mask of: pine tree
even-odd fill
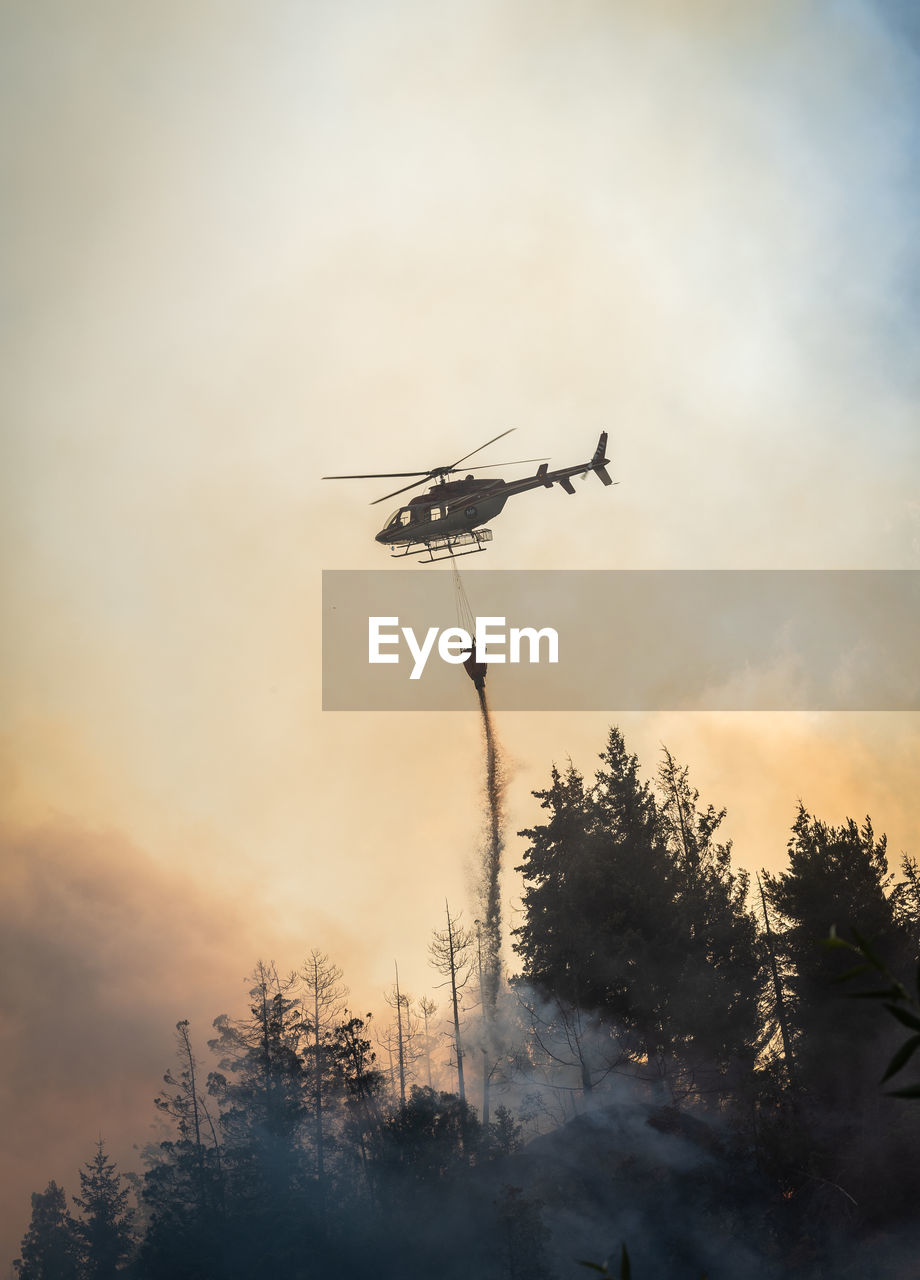
[[[208,1044],[219,1056],[219,1070],[210,1074],[207,1088],[219,1103],[228,1232],[228,1254],[236,1275],[271,1274],[290,1276],[310,1275],[310,1247],[316,1233],[319,1208],[308,1148],[308,1086],[302,1054],[303,1024],[294,976],[281,980],[273,966],[260,961],[251,979],[249,1016],[235,1021],[223,1015],[213,1022],[219,1035]]]
[[[915,969],[920,957],[920,867],[916,859],[904,853],[901,860],[902,879],[891,895],[898,921],[905,934],[908,966],[907,972]]]
[[[542,993],[579,1009],[593,1010],[615,1029],[626,1053],[651,1064],[671,1053],[671,1033],[668,1023],[671,972],[669,930],[671,911],[670,866],[657,808],[649,787],[638,780],[637,760],[627,752],[620,731],[613,728],[594,786],[588,791],[580,774],[571,764],[564,775],[554,765],[549,789],[535,794],[549,815],[545,823],[519,833],[530,841],[523,864],[525,921],[516,931],[515,949],[522,958],[524,977]]]
[[[371,1013],[362,1018],[352,1015],[345,1009],[344,1019],[334,1030],[329,1049],[338,1083],[344,1094],[346,1115],[345,1130],[359,1156],[365,1184],[373,1195],[375,1188],[374,1160],[378,1150],[383,1121],[379,1101],[383,1090],[383,1076],[376,1064],[376,1056],[367,1033]]]
[[[862,1221],[883,1223],[914,1215],[920,1192],[915,1151],[920,1140],[920,1115],[906,1103],[885,1097],[881,1076],[900,1040],[898,1023],[881,1016],[875,1001],[851,999],[851,987],[838,981],[853,965],[852,953],[819,945],[833,927],[841,938],[850,937],[855,929],[893,973],[901,972],[916,946],[899,911],[900,902],[888,869],[886,839],[876,835],[869,817],[860,828],[852,818],[837,828],[815,818],[800,804],[788,846],[789,867],[777,875],[765,875],[765,890],[776,917],[777,951],[782,964],[800,1095],[797,1125],[806,1137],[807,1163],[802,1162],[809,1187],[821,1186],[838,1216],[857,1208]]]
[[[553,764],[549,789],[533,793],[549,816],[543,824],[517,833],[529,841],[524,863],[515,869],[524,875],[526,886],[523,897],[525,923],[513,931],[517,940],[512,947],[522,958],[525,978],[537,988],[577,1002],[586,976],[584,963],[578,963],[584,934],[579,926],[584,868],[590,846],[589,825],[583,777],[570,765],[564,777]]]
[[[43,1193],[33,1193],[31,1198],[32,1214],[29,1228],[21,1243],[21,1257],[13,1262],[13,1266],[20,1280],[79,1280],[81,1275],[79,1243],[76,1224],[67,1210],[65,1192],[52,1179]]]
[[[747,904],[749,881],[747,873],[732,871],[731,843],[718,840],[718,832],[727,810],[700,806],[698,791],[690,785],[687,767],[680,767],[666,748],[658,776],[660,797],[659,809],[672,864],[670,875],[677,927],[674,937],[682,954],[674,968],[672,1010],[675,1056],[686,1087],[705,1097],[743,1089],[751,1079],[761,1037],[759,1012],[766,976],[755,917]]]
[[[74,1197],[74,1202],[82,1212],[82,1220],[78,1221],[77,1228],[86,1280],[110,1280],[121,1273],[132,1248],[131,1217],[128,1208],[129,1192],[121,1187],[121,1176],[104,1149],[104,1140],[99,1138],[95,1155],[79,1173],[82,1194]]]
[[[158,1110],[176,1123],[176,1137],[147,1150],[144,1157],[149,1166],[141,1183],[141,1203],[148,1220],[140,1252],[139,1271],[144,1277],[177,1280],[209,1274],[216,1277],[224,1274],[222,1265],[224,1217],[224,1189],[220,1147],[214,1118],[200,1087],[200,1068],[191,1047],[189,1023],[181,1020],[175,1029],[179,1068],[164,1075],[165,1090],[153,1101]]]
[[[785,963],[789,1013],[796,1057],[801,1065],[804,1087],[830,1104],[842,1103],[852,1084],[840,1070],[843,1059],[853,1064],[876,1039],[882,1025],[864,1001],[849,1001],[834,981],[853,963],[845,953],[824,950],[817,944],[834,927],[841,937],[849,937],[855,927],[897,972],[907,940],[894,912],[896,899],[888,894],[893,878],[888,870],[886,837],[877,838],[868,817],[861,829],[851,818],[837,829],[810,815],[800,803],[788,845],[789,869],[764,877],[767,897],[780,922],[778,948]]]
[[[383,1127],[385,1159],[402,1182],[413,1183],[430,1190],[433,1183],[456,1174],[468,1165],[472,1149],[479,1146],[483,1136],[480,1124],[473,1111],[455,1094],[413,1085],[406,1103],[387,1119]]]
[[[536,794],[549,816],[543,824],[521,833],[530,842],[523,865],[525,921],[515,933],[526,979],[543,995],[555,999],[572,1047],[570,1009],[594,1012],[646,1078],[667,1082],[673,1094],[723,1094],[751,1071],[756,1053],[761,972],[755,922],[746,907],[747,877],[731,872],[730,845],[718,841],[716,834],[725,812],[702,808],[686,774],[667,753],[659,779],[661,799],[639,778],[637,758],[627,751],[621,732],[613,727],[592,788],[571,765],[564,774],[553,767],[550,788]],[[575,1039],[586,1093],[591,1087],[591,1065],[580,1036]],[[617,1055],[605,1052],[600,1058],[610,1063]]]

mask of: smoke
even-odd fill
[[[247,905],[231,889],[198,875],[191,855],[182,871],[157,859],[116,830],[88,828],[62,817],[36,828],[0,827],[0,965],[5,978],[0,1013],[0,1053],[3,1063],[0,1102],[5,1118],[4,1149],[0,1157],[0,1262],[14,1255],[28,1222],[29,1195],[54,1178],[69,1194],[76,1190],[77,1173],[101,1133],[121,1170],[130,1169],[136,1158],[130,1144],[154,1133],[152,1100],[173,1057],[173,1029],[179,1018],[189,1018],[196,1052],[201,1051],[220,1001],[241,1002],[241,966],[264,946],[267,935],[283,957],[300,958],[303,938],[289,936],[253,892]]]
[[[815,1179],[789,1194],[764,1167],[765,1131],[741,1138],[736,1115],[704,1101],[675,1103],[623,1048],[628,1039],[617,1025],[588,1010],[579,1010],[518,981],[499,995],[495,1040],[503,1047],[493,1079],[493,1100],[509,1108],[524,1128],[526,1143],[495,1168],[496,1184],[516,1186],[527,1203],[539,1205],[542,1225],[549,1233],[545,1261],[560,1279],[584,1274],[576,1259],[617,1261],[622,1243],[627,1243],[635,1275],[738,1280],[780,1280],[792,1267],[805,1280],[817,1280],[825,1275],[913,1277],[916,1273],[917,1229],[910,1220],[873,1226],[872,1207],[862,1199],[854,1218],[839,1187]],[[870,1126],[854,1146],[853,1161],[865,1167],[875,1137]],[[909,1157],[897,1155],[893,1167],[909,1168]]]

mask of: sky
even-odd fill
[[[326,473],[425,470],[513,427],[488,461],[547,455],[557,467],[587,458],[605,429],[617,488],[588,484],[515,498],[495,525],[488,569],[915,569],[920,561],[917,172],[920,34],[907,6],[863,0],[525,3],[521,1],[292,3],[5,4],[0,9],[2,427],[0,741],[4,998],[0,1087],[9,1151],[0,1164],[0,1246],[12,1257],[28,1219],[28,1195],[53,1177],[70,1192],[101,1131],[124,1168],[151,1133],[151,1100],[172,1057],[172,1026],[188,1016],[201,1054],[214,1015],[242,1011],[246,975],[260,956],[294,969],[315,945],[338,960],[359,1011],[380,1007],[394,958],[413,993],[433,989],[425,948],[447,898],[473,917],[483,767],[477,714],[321,712],[320,572],[389,567],[373,537],[389,509],[374,482],[323,483]],[[920,723],[910,713],[611,714],[497,716],[508,776],[505,920],[520,907],[518,828],[531,824],[553,760],[591,772],[614,719],[650,777],[666,742],[707,801],[726,807],[738,865],[779,867],[798,799],[831,823],[870,813],[895,854],[920,849]]]

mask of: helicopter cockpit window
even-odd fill
[[[410,509],[406,508],[399,512],[399,520],[402,526],[407,526],[410,522],[412,517],[412,513]]]

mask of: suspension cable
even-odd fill
[[[451,567],[453,578],[456,612],[459,625],[471,635],[475,633],[475,619],[456,561],[451,559]]]

